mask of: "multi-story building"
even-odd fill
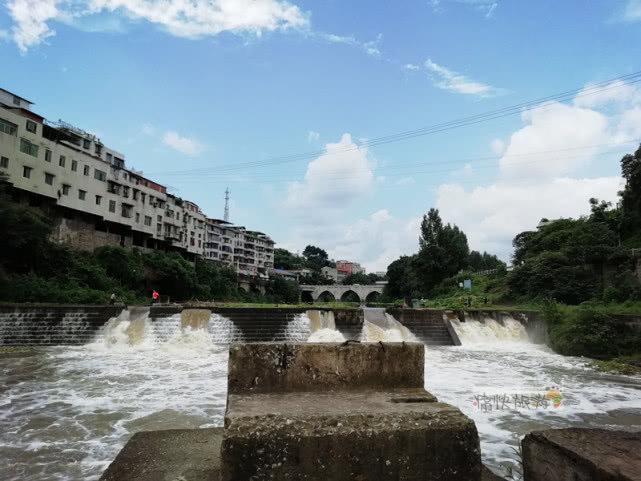
[[[365,269],[358,263],[346,260],[337,260],[336,263],[336,268],[339,273],[346,275],[362,273],[365,273]]]
[[[0,88],[0,171],[7,176],[17,201],[40,207],[55,219],[54,239],[87,250],[106,245],[182,251],[192,258],[199,256],[234,266],[240,274],[264,277],[273,265],[273,242],[267,235],[207,217],[196,204],[167,193],[166,187],[147,178],[140,172],[127,168],[123,154],[106,146],[95,136],[65,122],[50,122],[31,110],[32,102]]]

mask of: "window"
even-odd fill
[[[83,190],[79,190],[78,192],[78,196],[80,200],[85,200],[87,192]]]
[[[14,95],[12,100],[14,105],[19,106],[20,106],[20,98]]]
[[[140,214],[137,212],[136,211],[135,218],[135,222],[138,223],[140,222]]]
[[[47,149],[45,151],[45,161],[50,162],[51,162],[52,154],[51,150]]]
[[[49,173],[45,173],[45,183],[49,185],[53,185],[54,175]]]
[[[0,156],[0,168],[8,168],[9,164],[9,159],[6,157],[2,156],[1,158]]]
[[[144,223],[144,225],[149,226],[151,226],[152,219],[151,216],[145,216]]]
[[[138,200],[139,192],[137,189],[133,189],[132,194],[133,200]]]
[[[160,215],[157,216],[157,221],[160,222],[162,222],[162,216]]]
[[[38,156],[38,149],[39,147],[35,144],[27,140],[28,139],[21,138],[20,147],[20,151],[27,154],[37,158]]]
[[[94,175],[95,179],[102,181],[106,181],[106,172],[102,171],[98,169],[94,169]]]
[[[127,186],[123,186],[123,197],[128,198],[129,196],[129,187]]]
[[[162,225],[163,224],[159,223],[157,225],[157,231],[159,234],[162,230]]]
[[[141,203],[144,204],[145,204],[145,202],[146,194],[143,192],[141,192]]]
[[[108,160],[111,164],[112,158],[112,154],[108,153],[106,155],[107,162]]]
[[[131,218],[132,214],[132,206],[127,204],[123,204],[125,203],[121,204],[121,216],[127,218]]]
[[[63,184],[62,187],[62,194],[65,195],[69,195],[70,189],[71,186],[67,184]]]
[[[95,153],[97,156],[101,156],[102,152],[102,147],[104,147],[100,144],[96,143],[95,146]]]
[[[0,118],[0,132],[7,133],[5,134],[16,136],[17,130],[17,125],[5,120]]]
[[[23,177],[26,178],[30,178],[31,176],[32,168],[27,166],[24,166],[23,169]]]
[[[65,167],[66,161],[66,157],[61,155],[59,159],[59,166],[61,167]]]
[[[90,174],[90,167],[88,165],[84,165],[83,169],[83,173],[85,176],[89,176]]]
[[[114,212],[115,214],[116,208],[116,201],[112,200],[110,200],[109,203],[109,212]]]
[[[100,195],[96,195],[95,198],[95,204],[97,205],[101,205],[101,203],[102,197]]]
[[[87,139],[83,139],[83,148],[86,149],[90,149],[91,143],[91,141]]]
[[[32,133],[36,133],[37,131],[37,123],[31,120],[26,120],[26,130]]]

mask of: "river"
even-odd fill
[[[125,324],[114,322],[92,343],[83,346],[32,348],[27,353],[0,353],[0,479],[8,481],[96,480],[134,431],[158,429],[222,426],[226,395],[227,345],[219,343],[221,326],[233,337],[233,327],[218,318],[213,329],[179,329],[176,319],[160,332],[146,321],[136,328],[124,330]],[[592,370],[584,359],[559,356],[543,346],[529,343],[521,331],[504,326],[478,326],[471,323],[456,327],[465,345],[457,347],[426,347],[425,387],[441,400],[455,405],[476,422],[481,437],[483,460],[500,473],[503,465],[518,466],[518,456],[515,451],[521,436],[531,430],[549,427],[582,426],[641,429],[641,378],[603,374]],[[329,325],[321,323],[318,338],[336,341],[339,335],[328,335]],[[543,406],[546,392],[551,399]]]

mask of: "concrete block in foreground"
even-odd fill
[[[222,428],[167,430],[135,433],[103,474],[99,481],[220,481],[220,450],[222,439]]]
[[[373,481],[394,479],[430,481],[478,481],[482,478],[478,433],[473,422],[454,407],[440,402],[423,388],[424,350],[421,344],[303,344],[299,345],[255,344],[230,347],[228,398],[221,458],[221,479],[225,481],[297,480],[316,481]]]
[[[522,442],[525,481],[641,481],[641,432],[635,433],[597,429],[570,428],[568,429],[553,429],[533,432],[525,436]]]
[[[420,343],[350,343],[346,344],[322,343],[289,344],[285,343],[251,343],[249,344],[235,344],[230,347],[228,374],[228,390],[229,394],[251,393],[342,390],[412,388],[424,388],[424,346]]]

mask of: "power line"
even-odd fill
[[[354,146],[333,149],[331,153],[347,152],[405,140],[421,136],[430,135],[505,117],[530,110],[535,110],[548,108],[551,102],[556,102],[585,97],[641,82],[641,70],[633,73],[621,76],[586,87],[571,90],[483,113],[437,124],[419,129],[409,130],[375,138],[361,142]],[[312,159],[328,152],[324,149],[311,152],[285,155],[272,157],[257,161],[229,164],[197,169],[192,169],[149,173],[149,175],[156,175],[163,174],[168,175],[197,174],[215,170],[221,173],[237,171],[245,168],[267,166]]]

